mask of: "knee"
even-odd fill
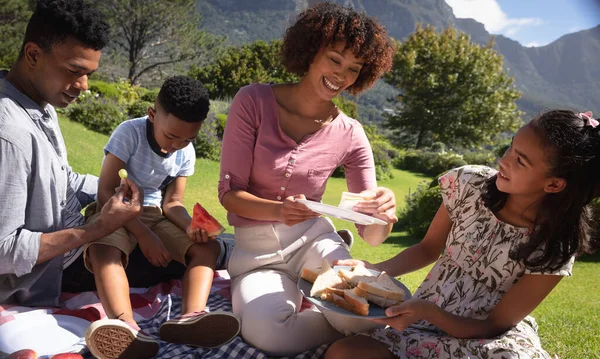
[[[294,335],[286,330],[284,323],[280,323],[273,317],[259,311],[250,311],[246,310],[242,315],[242,319],[241,336],[246,342],[264,352],[268,355],[281,356],[296,354],[295,352],[290,352],[293,346],[291,342],[298,339]]]
[[[188,266],[197,265],[204,265],[213,268],[216,266],[216,261],[219,255],[220,251],[220,244],[216,241],[211,240],[205,243],[195,243],[189,247],[186,253],[186,261],[188,264]]]
[[[105,266],[110,265],[116,265],[123,266],[123,257],[124,255],[122,251],[116,247],[111,246],[102,244],[92,244],[88,249],[88,256],[90,264],[93,269],[98,269]]]
[[[359,335],[344,338],[332,344],[328,349],[325,355],[325,359],[344,359],[348,358],[375,359],[393,359],[395,357],[383,344],[376,340],[366,336]]]

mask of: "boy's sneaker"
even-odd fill
[[[165,322],[160,328],[160,339],[170,343],[174,343],[207,348],[211,348],[218,347],[230,341],[237,336],[240,330],[240,322],[237,316],[233,313],[220,311],[214,312],[207,312],[201,311],[179,316]]]
[[[119,358],[144,359],[152,358],[158,353],[159,347],[158,342],[132,325],[117,319],[104,319],[93,322],[87,329],[85,335],[85,340],[89,350],[96,357],[100,359],[115,359]]]

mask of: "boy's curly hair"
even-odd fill
[[[363,13],[359,13],[352,9],[334,3],[324,2],[315,5],[300,13],[295,24],[286,30],[282,48],[283,63],[287,70],[299,76],[304,76],[318,51],[322,48],[340,42],[345,42],[347,48],[358,58],[364,59],[364,64],[355,83],[346,90],[352,94],[356,94],[368,88],[380,77],[391,68],[394,48],[385,28],[374,19]]]
[[[200,81],[191,78],[186,76],[175,76],[167,79],[163,84],[157,97],[157,101],[166,112],[173,115],[182,121],[192,123],[202,122],[206,119],[209,109],[210,104],[208,92]]]
[[[109,39],[110,28],[100,12],[82,0],[38,0],[35,10],[28,23],[26,30],[23,46],[29,42],[33,42],[37,44],[45,51],[50,51],[53,46],[62,42],[69,37],[73,37],[88,47],[97,51],[105,47]]]

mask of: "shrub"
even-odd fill
[[[220,141],[222,141],[226,123],[227,119],[227,115],[225,114],[220,113],[215,116],[216,126],[216,134]]]
[[[153,104],[154,104],[160,90],[159,88],[155,88],[157,89],[152,89],[147,91],[147,92],[140,96],[140,99],[143,101],[149,102]]]
[[[482,165],[491,167],[495,167],[498,159],[496,155],[493,151],[488,151],[482,150],[484,151],[471,151],[463,153],[463,158],[467,164],[474,165]]]
[[[402,156],[398,156],[402,159],[400,160],[393,161],[397,168],[410,171],[423,173],[430,176],[434,176],[450,169],[466,165],[468,163],[463,159],[462,155],[452,152],[436,152],[416,150],[409,150]]]
[[[147,114],[148,107],[153,107],[155,103],[144,101],[136,101],[128,106],[127,109],[127,113],[129,118],[137,118],[146,116]]]
[[[109,135],[119,124],[128,119],[121,107],[108,100],[100,98],[96,99],[93,95],[81,98],[79,102],[70,106],[66,111],[67,116],[70,120],[84,124],[88,128],[94,131]]]
[[[400,229],[405,230],[417,238],[422,238],[426,233],[442,201],[441,190],[436,180],[430,183],[426,182],[421,182],[415,191],[409,192],[406,198],[406,204],[401,210],[399,216],[399,220],[397,225]]]
[[[114,84],[98,80],[89,80],[89,84],[88,88],[92,93],[96,93],[105,98],[117,100],[119,96],[119,91]]]
[[[212,114],[209,114],[207,118],[204,122],[197,137],[194,145],[196,152],[196,157],[205,158],[216,161],[220,161],[221,147],[221,142],[218,136],[218,125],[216,117]]]

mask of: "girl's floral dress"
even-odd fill
[[[543,274],[530,272],[524,265],[510,258],[508,253],[516,245],[528,239],[528,229],[516,227],[500,221],[482,202],[481,191],[485,179],[494,175],[496,170],[481,166],[466,166],[450,171],[439,179],[443,201],[453,223],[444,252],[415,293],[415,297],[430,301],[447,311],[456,315],[479,319],[485,319],[507,291],[525,274]],[[364,334],[376,339],[389,346],[390,351],[400,358],[551,358],[542,348],[537,333],[537,325],[532,317],[528,317],[499,337],[488,339],[458,339],[449,336],[428,322],[420,321],[401,332],[390,328],[373,330]],[[559,271],[551,274],[570,276],[573,263],[573,259]]]

